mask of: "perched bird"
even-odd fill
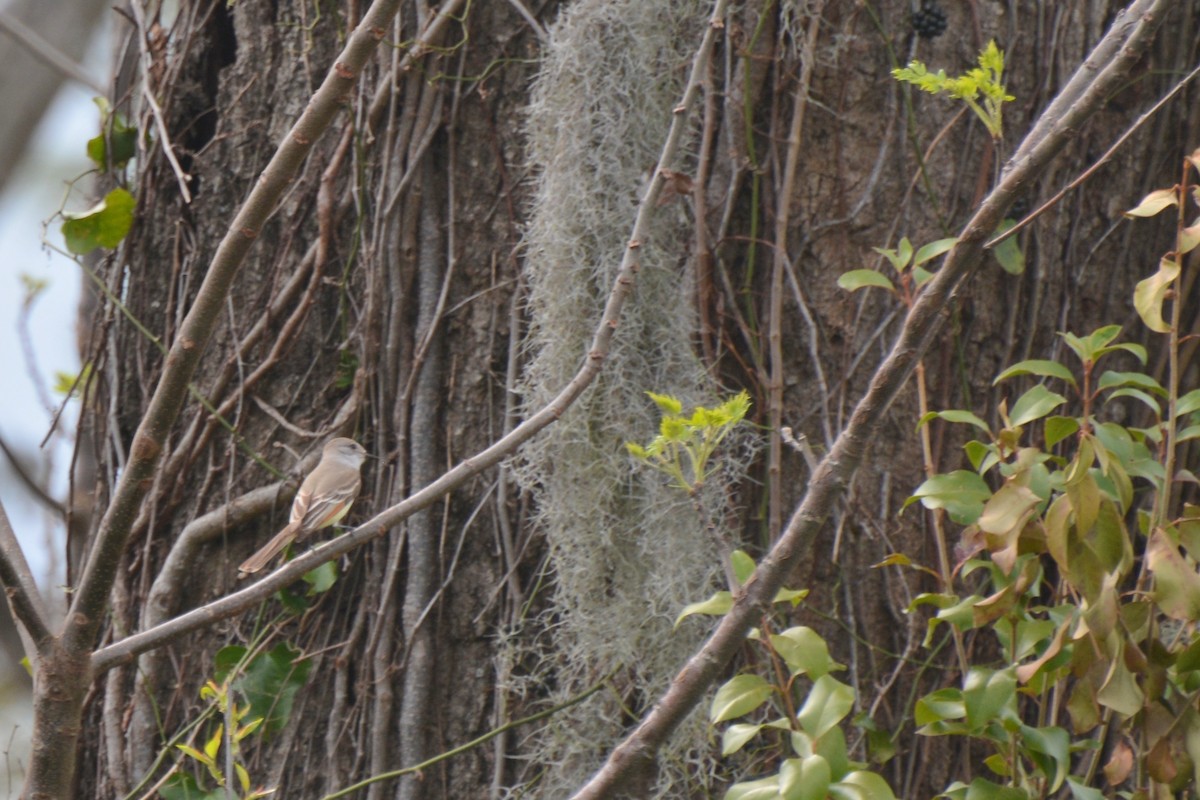
[[[334,438],[324,445],[320,462],[304,480],[293,502],[288,525],[238,567],[239,573],[248,574],[258,572],[283,549],[296,540],[305,538],[314,531],[334,525],[346,515],[359,492],[361,484],[360,469],[366,455],[365,448],[350,438]]]

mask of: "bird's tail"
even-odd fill
[[[287,526],[272,538],[267,544],[257,551],[239,566],[238,571],[243,574],[250,574],[258,572],[280,552],[295,540],[300,526],[294,523]]]

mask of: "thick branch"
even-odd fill
[[[51,635],[42,599],[22,550],[9,521],[2,503],[0,503],[0,583],[3,587],[14,616],[24,627],[35,647],[39,649]],[[37,665],[37,652],[28,652],[29,645],[26,641],[27,656],[32,664]]]
[[[1006,168],[1001,181],[970,220],[935,278],[929,282],[909,313],[896,344],[876,372],[867,391],[855,409],[849,423],[814,474],[805,497],[792,516],[781,539],[760,564],[731,609],[699,651],[686,664],[640,724],[612,753],[595,775],[573,796],[573,800],[589,800],[614,796],[626,775],[653,761],[664,740],[699,701],[741,645],[800,558],[811,550],[812,540],[859,465],[887,410],[940,326],[958,285],[979,265],[986,240],[1021,187],[1037,175],[1111,92],[1115,91],[1144,50],[1170,4],[1168,0],[1135,0],[1116,22],[1062,92],[1076,100],[1067,108],[1054,101],[1024,142]]]
[[[440,478],[350,532],[295,559],[247,588],[96,651],[91,662],[96,673],[126,662],[141,653],[164,644],[188,632],[240,613],[318,566],[336,558],[381,535],[417,511],[428,506],[479,473],[501,462],[536,434],[557,420],[592,382],[604,363],[622,310],[640,266],[638,255],[665,180],[664,173],[672,164],[687,127],[687,112],[698,94],[718,29],[722,28],[727,0],[717,0],[703,39],[692,64],[688,83],[681,101],[672,111],[672,123],[653,173],[641,199],[629,242],[585,361],[569,384],[549,403],[489,447],[443,474]]]

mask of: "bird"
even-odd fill
[[[345,516],[359,493],[361,485],[360,469],[367,454],[364,448],[352,439],[339,437],[331,440],[324,445],[320,462],[303,481],[293,501],[288,524],[265,545],[242,563],[237,570],[242,576],[258,572],[280,552],[296,540],[305,538],[313,532],[336,524]]]

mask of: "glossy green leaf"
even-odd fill
[[[1102,390],[1118,387],[1133,387],[1148,391],[1163,397],[1167,397],[1167,391],[1159,382],[1150,376],[1139,372],[1120,372],[1108,370],[1101,375],[1096,388]]]
[[[756,674],[743,674],[734,677],[718,689],[710,707],[709,718],[711,722],[716,723],[742,716],[754,710],[763,704],[772,692],[772,686]]]
[[[674,623],[676,628],[682,620],[692,615],[699,614],[714,616],[721,616],[727,613],[732,608],[733,602],[732,594],[726,590],[717,592],[706,600],[690,604],[684,607]]]
[[[1110,661],[1108,673],[1103,684],[1095,696],[1100,704],[1126,716],[1132,716],[1142,709],[1145,698],[1135,678],[1126,665],[1124,660],[1118,652]]]
[[[955,688],[944,688],[926,695],[918,700],[914,708],[914,721],[919,726],[924,726],[934,722],[964,718],[966,711],[962,691]]]
[[[727,727],[722,734],[722,755],[727,756],[738,751],[747,743],[754,738],[763,726],[759,724],[736,723]]]
[[[1013,426],[1021,426],[1046,416],[1059,406],[1066,402],[1066,398],[1058,393],[1052,392],[1043,385],[1039,384],[1026,391],[1013,405],[1010,414],[1010,421]]]
[[[1045,447],[1051,448],[1061,441],[1078,432],[1080,425],[1078,419],[1073,417],[1055,416],[1049,416],[1044,423],[1044,429]]]
[[[974,778],[969,785],[964,800],[1032,800],[1026,792],[1017,788],[1002,786],[983,778]]]
[[[935,412],[928,412],[921,417],[918,423],[918,428],[935,418],[939,418],[949,422],[970,424],[985,432],[990,432],[989,426],[981,418],[969,411],[958,409],[950,409],[945,411]]]
[[[943,508],[958,524],[971,524],[977,520],[982,512],[985,501],[991,496],[991,490],[977,473],[965,469],[932,476],[919,486],[913,494],[913,499],[918,500],[927,508],[932,509]]]
[[[1014,364],[999,374],[993,381],[993,386],[1013,377],[1023,375],[1035,375],[1041,377],[1053,377],[1063,380],[1072,386],[1076,385],[1075,377],[1067,367],[1055,361],[1036,359],[1030,359]]]
[[[1057,791],[1062,785],[1070,770],[1070,736],[1066,730],[1058,727],[1036,727],[1021,725],[1019,729],[1019,738],[1027,752],[1048,780],[1047,792],[1051,794]]]
[[[752,781],[737,783],[729,787],[722,800],[779,800],[780,796],[779,787],[779,775],[774,775],[769,777]]]
[[[756,567],[754,560],[744,550],[736,549],[731,554],[730,558],[732,567],[735,577],[740,584],[745,584],[750,578]]]
[[[837,278],[837,285],[844,290],[853,291],[865,288],[882,288],[894,293],[895,287],[892,281],[886,276],[874,270],[866,269],[859,269],[846,272]]]
[[[786,759],[780,767],[779,780],[779,793],[784,800],[825,800],[831,780],[830,765],[820,756],[815,754],[805,758]]]
[[[969,669],[964,685],[963,694],[967,723],[972,730],[979,730],[998,718],[1002,710],[1015,699],[1017,681],[1013,670],[994,670],[978,667],[974,667]]]
[[[791,627],[780,634],[771,636],[772,646],[788,666],[791,675],[806,674],[812,679],[816,679],[841,666],[831,658],[826,642],[820,635],[810,628],[803,626]]]
[[[822,676],[815,681],[802,707],[796,716],[802,730],[814,738],[820,737],[852,711],[854,700],[854,692],[852,688],[838,681],[828,674]]]
[[[895,800],[895,796],[887,782],[882,776],[876,773],[863,770],[857,770],[848,774],[840,781],[830,786],[830,796],[839,800]]]
[[[913,258],[913,266],[919,266],[949,251],[958,241],[958,237],[951,237],[934,241],[920,247],[916,252]]]

